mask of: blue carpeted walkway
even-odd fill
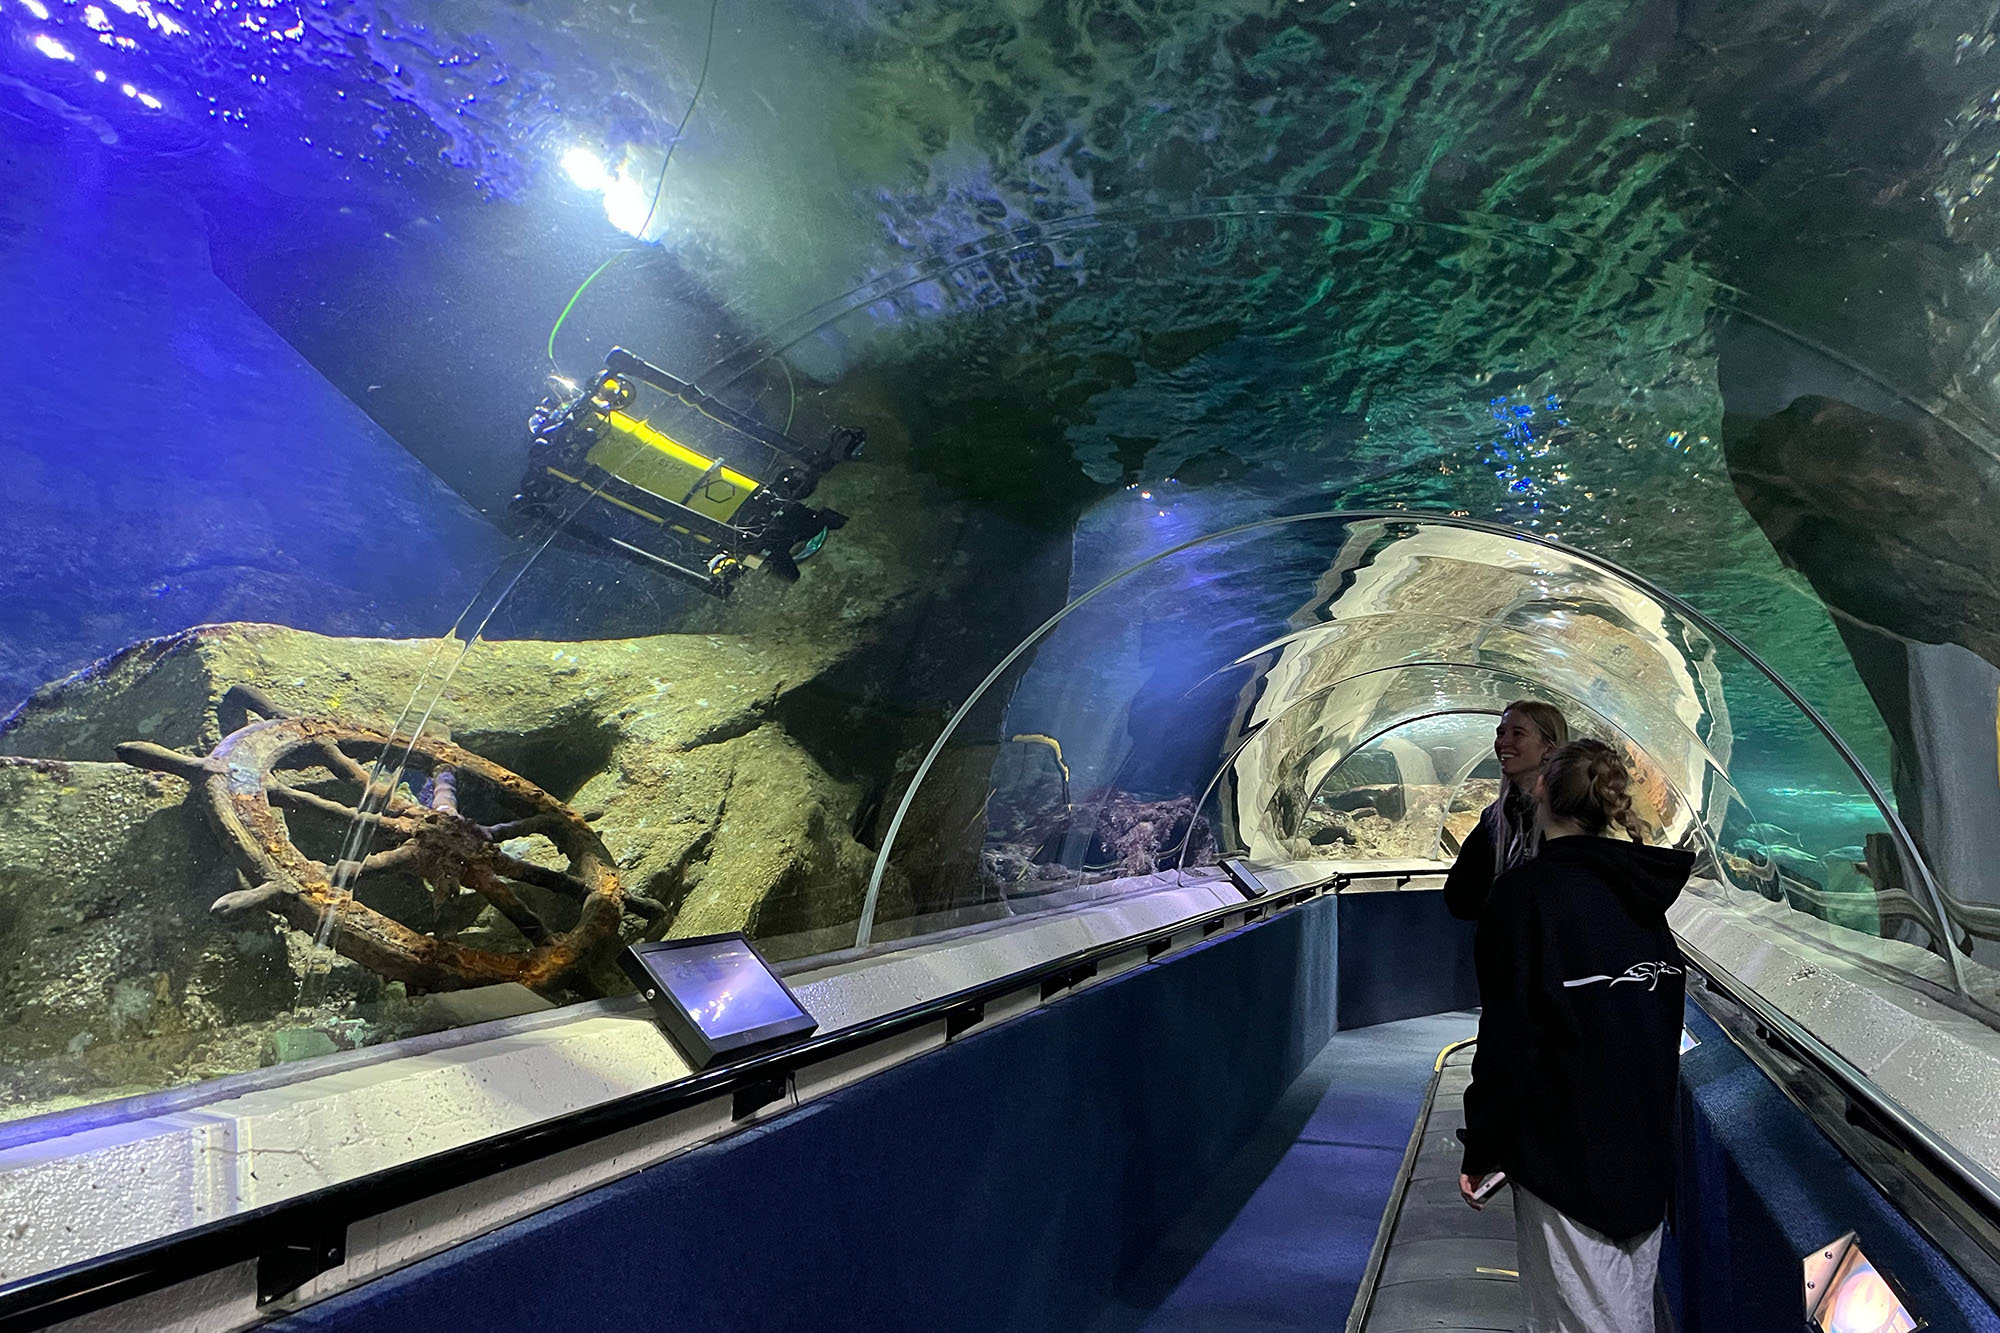
[[[1475,1034],[1476,1018],[1467,1012],[1385,1023],[1338,1034],[1288,1090],[1276,1110],[1217,1180],[1190,1215],[1149,1259],[1091,1333],[1257,1333],[1338,1327],[1347,1316],[1440,1049]]]

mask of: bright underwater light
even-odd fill
[[[604,207],[607,218],[617,229],[640,238],[648,223],[651,210],[648,193],[641,183],[625,175],[622,171],[603,191]]]
[[[32,43],[39,52],[50,59],[62,61],[74,61],[75,57],[62,42],[47,34],[36,34]]]
[[[561,167],[570,180],[580,188],[600,194],[607,219],[620,230],[635,237],[641,236],[648,224],[653,209],[648,185],[635,178],[633,154],[628,150],[615,169],[589,148],[576,146],[566,150],[561,159]]]
[[[565,152],[561,160],[562,169],[572,182],[581,188],[601,192],[614,183],[614,177],[599,157],[588,148],[577,146]]]

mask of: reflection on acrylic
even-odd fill
[[[1844,1258],[1832,1281],[1829,1295],[1817,1318],[1818,1327],[1825,1333],[1909,1333],[1918,1327],[1917,1321],[1904,1307],[1888,1283],[1856,1246]]]
[[[716,1040],[798,1017],[802,1011],[747,944],[733,943],[708,952],[680,950],[649,954],[650,965],[662,983],[706,1036]]]

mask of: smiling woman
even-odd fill
[[[1461,846],[1445,885],[1445,900],[1452,915],[1464,920],[1479,919],[1496,877],[1536,855],[1541,839],[1534,818],[1534,781],[1545,757],[1569,741],[1569,726],[1560,708],[1539,700],[1516,700],[1505,707],[1495,728],[1493,751],[1500,768],[1499,792]]]

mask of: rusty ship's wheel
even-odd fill
[[[145,742],[121,743],[116,754],[127,764],[184,777],[201,794],[208,819],[234,854],[248,887],[219,897],[212,909],[223,914],[263,907],[309,935],[334,912],[332,943],[338,952],[385,978],[428,992],[515,981],[545,993],[592,992],[583,970],[599,951],[617,942],[627,912],[651,923],[666,920],[665,907],[622,889],[614,860],[582,815],[521,776],[447,741],[423,735],[410,746],[410,764],[429,773],[422,800],[413,800],[371,775],[371,765],[392,746],[389,733],[366,725],[289,713],[246,686],[224,696],[265,720],[250,719],[201,759]],[[365,817],[373,826],[373,852],[359,861],[312,860],[296,847],[274,807],[325,814],[352,826]],[[363,877],[386,873],[419,876],[430,888],[437,925],[428,935],[358,901],[352,887]],[[468,902],[476,911],[489,904],[517,928],[529,947],[520,953],[470,947],[448,937]],[[579,917],[568,930],[553,931],[516,891],[515,885],[532,885],[579,903]],[[484,825],[459,813],[459,783],[477,779],[490,802],[521,813],[503,822]],[[317,768],[361,790],[355,806],[285,782],[282,773]],[[561,871],[509,854],[501,844],[531,836],[546,839],[568,862]]]

